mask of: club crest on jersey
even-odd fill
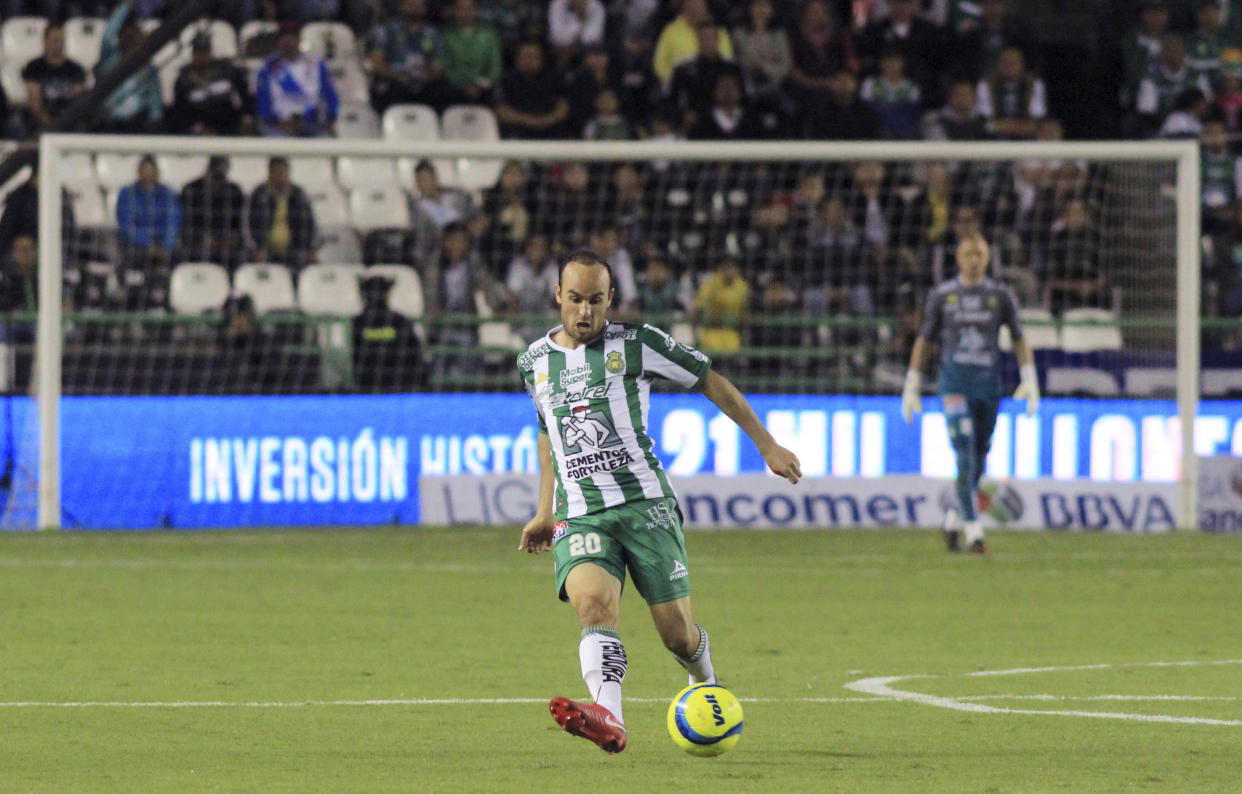
[[[605,370],[611,374],[622,374],[625,370],[625,361],[621,352],[617,351],[612,351],[607,354],[605,361]]]
[[[568,529],[568,523],[565,521],[557,521],[554,525],[554,532],[552,536],[552,542],[555,543],[565,535]]]

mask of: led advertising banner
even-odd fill
[[[268,397],[73,397],[62,400],[62,488],[65,526],[91,528],[346,525],[420,522],[419,481],[427,477],[535,472],[537,428],[533,406],[524,394],[494,395],[440,395]],[[1161,401],[1098,401],[1046,399],[1036,417],[1023,416],[1021,403],[1005,401],[988,461],[988,474],[997,479],[1167,483],[1177,479],[1181,431],[1174,403]],[[902,420],[897,397],[787,396],[750,397],[753,407],[780,441],[798,452],[807,477],[868,478],[919,474],[936,478],[952,477],[954,465],[937,399],[924,400],[925,413],[909,426]],[[736,426],[701,395],[654,394],[648,421],[660,458],[675,477],[762,474],[762,458]],[[0,447],[17,468],[5,510],[5,526],[33,525],[32,489],[37,465],[37,423],[31,400],[15,397],[6,408],[7,429]],[[1242,403],[1204,403],[1196,425],[1196,449],[1200,455],[1242,456]]]

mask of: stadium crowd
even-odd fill
[[[505,163],[484,183],[460,184],[440,164],[425,161],[394,169],[394,190],[375,194],[405,220],[377,229],[340,210],[346,179],[301,177],[284,157],[264,162],[265,179],[241,180],[226,158],[212,158],[203,173],[166,180],[158,158],[146,157],[109,185],[103,219],[74,191],[67,194],[67,274],[101,260],[117,267],[105,286],[79,275],[67,298],[71,305],[135,308],[168,307],[170,273],[179,262],[212,262],[233,274],[247,262],[278,263],[297,275],[314,262],[405,263],[418,272],[428,314],[514,315],[517,336],[539,332],[529,315],[547,313],[557,254],[581,245],[597,247],[615,267],[622,316],[651,315],[692,324],[701,347],[725,354],[748,346],[791,347],[822,338],[821,328],[753,322],[754,318],[833,314],[896,318],[896,323],[848,331],[835,342],[896,357],[909,346],[924,289],[951,274],[956,239],[979,230],[994,242],[994,272],[1015,287],[1023,302],[1059,313],[1082,305],[1119,311],[1121,254],[1101,235],[1112,183],[1097,163],[1040,160],[1014,164],[894,163],[763,165]],[[1066,76],[1014,0],[756,0],[734,3],[705,0],[316,0],[247,0],[229,5],[228,18],[198,27],[114,90],[94,131],[179,135],[379,136],[404,109],[426,105],[438,121],[465,108],[489,118],[500,138],[618,140],[1061,140],[1067,131],[1056,100],[1075,90],[1044,75]],[[1242,121],[1242,0],[1145,0],[1124,4],[1097,56],[1114,67],[1090,72],[1115,102],[1115,128],[1089,132],[1130,137],[1195,137],[1203,141],[1202,193],[1207,313],[1236,316],[1242,304],[1242,212],[1236,141]],[[40,17],[38,54],[19,64],[6,49],[0,127],[10,139],[38,134],[101,73],[143,47],[144,37],[175,4],[161,1],[5,0],[4,19]],[[38,176],[9,192],[0,224],[0,254],[20,263],[35,231]],[[30,270],[14,263],[5,269],[7,310],[31,305]],[[433,342],[471,345],[476,329],[444,327]]]

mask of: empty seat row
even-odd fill
[[[1118,350],[1122,348],[1123,341],[1117,315],[1106,309],[1086,307],[1066,310],[1062,315],[1060,324],[1056,323],[1050,311],[1044,308],[1032,307],[1019,310],[1024,336],[1032,349],[1059,349],[1069,352],[1082,352],[1098,350]],[[1000,333],[1000,348],[1007,351],[1012,349],[1012,341],[1007,327],[1002,327]]]
[[[249,263],[237,268],[231,283],[226,268],[212,263],[182,263],[172,270],[168,300],[173,311],[182,314],[194,314],[220,310],[232,292],[250,296],[257,314],[298,311],[310,315],[351,317],[362,313],[364,306],[360,285],[360,278],[378,276],[393,280],[387,298],[390,310],[411,318],[422,317],[424,306],[421,280],[416,270],[408,265],[384,264],[365,266],[358,264],[314,264],[302,269],[295,284],[289,269],[279,264]]]

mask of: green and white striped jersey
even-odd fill
[[[540,431],[549,435],[556,481],[555,519],[565,520],[624,503],[676,495],[652,450],[654,443],[646,431],[651,383],[656,378],[666,378],[688,389],[698,387],[709,372],[711,360],[698,350],[677,342],[665,332],[650,325],[611,323],[590,343],[571,350],[552,341],[560,326],[532,344],[517,358],[518,367],[537,410]]]

